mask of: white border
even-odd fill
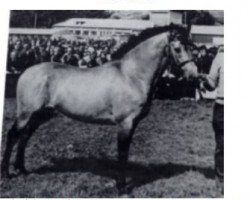
[[[2,1],[0,11],[0,45],[1,43],[0,53],[0,132],[2,128],[3,99],[5,78],[5,73],[7,45],[9,14],[9,10],[14,9],[73,9],[120,10],[158,10],[165,9],[178,10],[182,9],[205,10],[224,10],[225,18],[225,97],[225,115],[225,199],[239,200],[250,199],[250,186],[249,182],[250,158],[250,70],[250,45],[249,41],[250,35],[250,7],[246,1],[240,0],[236,1],[222,0],[77,0],[63,1],[53,0],[55,1],[47,0],[38,1],[30,0],[23,0],[17,1],[13,0],[12,2],[8,1]]]

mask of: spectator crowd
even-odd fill
[[[114,39],[104,40],[95,40],[91,39],[84,41],[75,41],[67,40],[63,38],[52,38],[48,36],[13,36],[13,35],[9,37],[8,49],[7,70],[10,73],[21,73],[27,68],[35,64],[43,62],[59,62],[69,64],[77,67],[84,68],[89,68],[99,66],[111,60],[111,54],[115,51],[117,43]]]
[[[199,73],[209,74],[210,68],[215,57],[217,53],[218,48],[215,46],[208,48],[204,45],[203,45],[199,47],[195,46],[192,47],[192,55],[193,59],[196,64],[198,68]]]

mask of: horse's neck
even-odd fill
[[[146,93],[148,93],[151,87],[160,74],[161,68],[163,66],[164,48],[167,44],[168,41],[166,32],[162,34],[158,35],[151,38],[143,42],[132,50],[127,54],[123,57],[124,61],[123,70],[128,77],[135,80],[132,81],[137,82],[138,82],[140,86],[144,89]]]

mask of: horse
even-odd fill
[[[16,158],[14,164],[15,169],[22,173],[26,174],[25,161],[25,148],[30,138],[36,129],[42,124],[48,121],[53,115],[53,111],[58,111],[71,118],[89,123],[117,125],[119,129],[117,142],[118,146],[118,161],[121,167],[121,174],[117,181],[117,187],[122,188],[126,183],[125,169],[128,162],[129,149],[133,135],[138,124],[149,112],[155,88],[157,81],[170,61],[174,60],[176,66],[185,78],[189,79],[197,76],[197,68],[187,50],[189,32],[183,27],[175,25],[150,28],[143,31],[138,36],[133,37],[112,56],[113,60],[99,67],[86,69],[82,69],[64,64],[52,62],[37,64],[25,70],[18,80],[16,97],[17,107],[15,120],[13,125],[7,134],[7,140],[1,166],[1,171],[2,177],[10,177],[9,170],[10,157],[14,146],[18,143]]]

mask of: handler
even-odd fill
[[[223,195],[224,191],[224,48],[222,45],[219,49],[217,54],[212,64],[210,71],[208,75],[201,74],[199,77],[202,80],[201,84],[203,85],[200,87],[204,87],[208,90],[211,91],[217,89],[217,94],[214,107],[213,114],[213,121],[212,121],[215,134],[216,147],[215,152],[215,167],[216,185],[219,192]]]

